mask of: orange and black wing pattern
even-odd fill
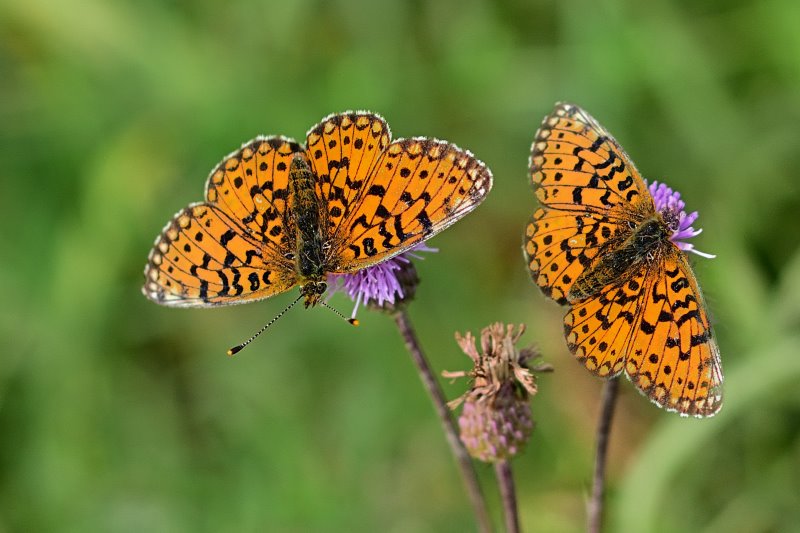
[[[225,158],[210,174],[206,187],[206,201],[189,206],[175,215],[157,238],[145,268],[144,294],[157,303],[168,306],[201,307],[235,304],[262,299],[292,288],[296,283],[292,255],[295,233],[287,208],[289,169],[293,155],[302,149],[292,140],[279,137],[256,138]]]
[[[660,230],[657,244],[638,245],[642,226],[668,228],[637,168],[616,140],[590,115],[575,105],[559,104],[538,129],[530,157],[530,178],[540,204],[526,227],[524,249],[530,275],[546,296],[571,307],[564,320],[568,347],[589,370],[600,377],[612,378],[624,372],[641,391],[658,405],[683,415],[710,416],[718,411],[722,402],[721,385],[723,379],[718,347],[712,333],[705,304],[685,253],[670,239],[667,229]],[[574,290],[588,279],[596,281],[587,285],[591,290]],[[608,267],[625,255],[627,263]]]
[[[601,377],[613,377],[624,371],[639,390],[660,407],[683,414],[702,417],[714,415],[721,408],[722,398],[721,386],[723,379],[719,350],[713,335],[703,297],[684,253],[670,243],[665,243],[654,262],[644,265],[622,282],[608,287],[596,296],[574,303],[565,318],[565,332],[569,348],[590,371]]]
[[[572,284],[597,258],[601,251],[622,240],[646,213],[653,213],[653,203],[642,178],[630,159],[614,138],[594,119],[579,107],[568,104],[558,104],[553,112],[543,120],[532,146],[529,169],[533,187],[541,206],[534,213],[526,227],[524,249],[531,277],[547,296],[565,305]]]
[[[351,272],[365,268],[400,254],[443,230],[477,207],[491,191],[492,175],[488,168],[470,153],[444,141],[422,138],[400,139],[392,142],[388,126],[382,118],[372,113],[355,112],[329,116],[307,134],[307,150],[312,166],[320,179],[320,190],[328,205],[329,235],[328,268],[331,273]]]
[[[585,111],[575,105],[560,103],[542,122],[532,146],[529,164],[532,183],[537,197],[542,205],[548,208],[579,212],[592,211],[614,218],[618,208],[626,209],[641,202],[653,203],[646,186],[634,164],[613,136]]]

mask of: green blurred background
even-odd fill
[[[522,229],[535,204],[525,176],[529,146],[541,119],[559,99],[581,104],[613,132],[649,179],[663,179],[683,193],[690,209],[700,209],[698,248],[719,256],[695,265],[714,318],[726,376],[726,405],[710,420],[683,419],[656,409],[625,382],[612,437],[608,507],[610,531],[800,531],[800,152],[800,4],[794,0],[600,2],[587,0],[398,2],[300,0],[282,2],[1,0],[0,5],[0,294],[0,531],[466,531],[475,528],[470,509],[434,412],[389,317],[362,311],[362,327],[353,330],[326,311],[293,311],[238,358],[226,358],[225,349],[249,336],[293,297],[286,295],[251,305],[207,311],[159,308],[141,296],[142,269],[154,238],[175,211],[200,198],[207,173],[224,155],[258,134],[283,134],[299,138],[325,114],[351,109],[370,109],[385,116],[396,136],[433,135],[474,151],[495,173],[495,190],[477,211],[430,243],[441,251],[417,264],[423,282],[410,312],[436,372],[469,367],[453,340],[454,331],[477,330],[493,321],[522,322],[556,372],[542,378],[533,409],[538,425],[525,454],[515,461],[522,521],[528,531],[578,531],[583,528],[601,383],[572,360],[562,339],[561,309],[544,298],[528,279],[520,249]],[[490,466],[478,465],[497,522],[501,520]],[[464,385],[444,383],[449,398],[461,394]],[[332,303],[347,313],[351,303],[338,295]]]

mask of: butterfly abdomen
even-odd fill
[[[317,195],[315,177],[306,159],[300,155],[296,155],[292,160],[289,178],[290,206],[296,230],[296,270],[301,283],[321,281],[325,274],[323,255],[323,246],[324,240],[321,216],[320,201]]]
[[[592,267],[586,270],[575,282],[569,291],[568,300],[572,302],[581,300],[598,294],[602,289],[610,284],[614,284],[626,279],[627,275],[635,273],[637,266],[650,259],[660,246],[668,242],[670,233],[669,229],[661,217],[655,214],[639,224],[628,237],[617,246],[601,256],[600,261]]]

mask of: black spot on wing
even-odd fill
[[[256,272],[252,272],[248,275],[248,279],[250,283],[250,291],[257,291],[260,285],[260,280],[258,275]]]
[[[374,245],[374,239],[368,237],[368,238],[363,239],[362,243],[363,245],[364,253],[368,256],[373,256],[377,254],[377,250]]]
[[[236,234],[232,229],[228,229],[220,238],[220,243],[222,246],[226,246],[228,242],[234,238]]]
[[[419,221],[423,228],[423,232],[427,235],[432,231],[433,224],[425,210],[423,210],[417,215],[416,219]]]

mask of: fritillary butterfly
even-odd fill
[[[640,391],[661,407],[686,415],[704,417],[716,414],[722,405],[722,373],[719,350],[710,327],[706,306],[686,254],[692,246],[671,240],[685,225],[685,213],[658,209],[654,198],[635,166],[616,140],[589,114],[575,105],[560,104],[543,120],[532,147],[529,172],[540,205],[526,226],[525,253],[531,276],[547,296],[570,307],[563,321],[568,347],[593,374],[610,379],[624,372]]]
[[[306,307],[317,305],[327,288],[326,274],[354,272],[394,257],[450,226],[480,204],[492,188],[492,175],[488,168],[470,153],[442,140],[419,138],[391,140],[389,126],[380,116],[366,112],[348,112],[327,116],[307,133],[305,146],[282,136],[258,137],[223,159],[211,172],[206,184],[205,202],[195,203],[177,213],[156,239],[144,271],[143,294],[155,302],[166,306],[205,307],[243,303],[266,298],[299,286]]]

